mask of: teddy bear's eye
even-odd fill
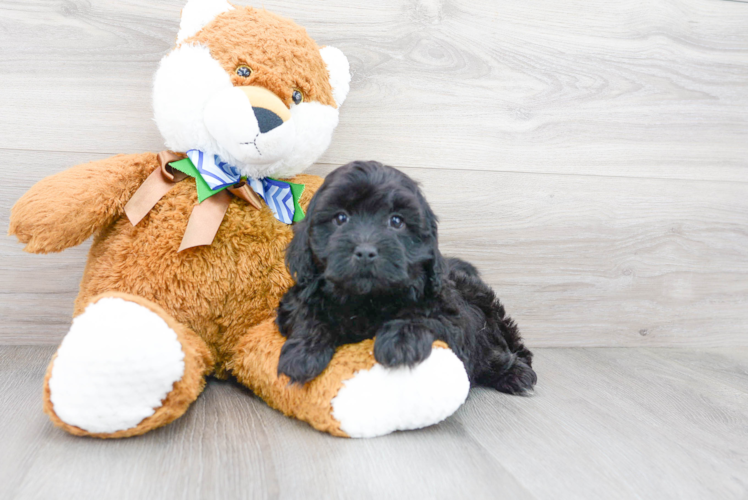
[[[303,101],[304,97],[302,92],[298,90],[294,90],[292,94],[292,99],[294,103],[298,105],[299,104]]]
[[[243,77],[245,78],[250,76],[252,72],[251,68],[250,68],[246,65],[241,65],[237,67],[235,71],[238,76]]]

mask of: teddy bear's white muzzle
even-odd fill
[[[296,127],[289,111],[281,101],[267,90],[254,92],[242,87],[232,87],[220,91],[213,95],[205,106],[203,118],[206,128],[217,144],[234,158],[243,163],[262,165],[275,162],[287,155],[293,147],[296,137]]]

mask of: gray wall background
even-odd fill
[[[267,0],[264,7],[297,20],[321,44],[336,45],[348,55],[353,71],[352,89],[330,150],[311,171],[320,175],[352,159],[377,159],[405,170],[420,181],[440,218],[443,252],[473,261],[501,296],[532,346],[748,346],[748,6],[745,2],[693,0],[633,1],[525,0],[521,2],[410,0]],[[35,181],[76,164],[126,152],[159,151],[164,147],[151,117],[150,86],[159,59],[172,48],[183,1],[4,1],[0,3],[0,160],[0,228],[6,233],[10,207]],[[26,255],[14,238],[0,237],[0,344],[57,343],[67,330],[88,245],[53,256]]]

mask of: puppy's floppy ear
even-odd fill
[[[431,253],[431,259],[426,263],[425,268],[427,277],[426,294],[437,295],[440,293],[444,279],[448,271],[448,266],[446,261],[439,250],[438,241],[438,219],[419,190],[418,197],[420,202],[424,208],[424,222],[428,236],[428,243]]]
[[[444,278],[447,274],[448,270],[447,262],[443,257],[438,248],[434,248],[434,258],[427,264],[428,286],[428,292],[435,296],[441,292]]]
[[[286,264],[292,276],[297,284],[304,285],[312,281],[318,272],[314,259],[310,244],[310,217],[314,208],[316,195],[309,204],[305,218],[294,225],[294,235],[292,240],[286,250]]]

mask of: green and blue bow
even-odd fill
[[[200,202],[244,180],[265,202],[271,210],[277,220],[287,224],[303,220],[305,216],[299,200],[304,190],[304,185],[289,182],[267,177],[258,179],[243,177],[237,168],[223,161],[217,156],[195,149],[187,151],[187,158],[169,163],[172,167],[196,179],[198,198]]]

